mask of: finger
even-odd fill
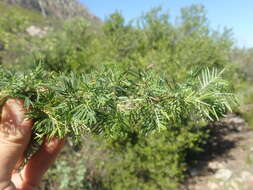
[[[18,172],[20,168],[24,163],[25,159],[25,156],[24,151],[21,156],[16,163],[14,168],[13,173],[14,173]],[[23,128],[27,128],[29,130],[33,124],[33,122],[29,120],[25,120],[21,125]],[[25,150],[30,146],[26,143],[28,142],[24,143],[28,145],[26,146]],[[31,138],[26,138],[28,139],[32,138],[30,137]]]
[[[10,99],[8,100],[7,100],[2,109],[1,119],[0,134],[3,139],[12,143],[21,144],[26,144],[28,143],[30,139],[26,137],[30,137],[31,133],[31,129],[33,124],[31,120],[26,120],[26,111],[23,106],[23,101],[16,99]]]
[[[21,172],[21,176],[23,177],[23,184],[26,185],[34,186],[38,186],[42,178],[42,177],[48,169],[49,168],[51,167],[60,151],[64,144],[64,140],[62,139],[54,138],[49,141],[50,140],[45,140],[42,146],[35,155],[33,155],[24,168]]]
[[[25,110],[22,101],[13,99],[11,99],[6,101],[2,108],[1,118],[0,123],[0,169],[1,167],[0,174],[0,182],[6,182],[10,180],[12,171],[14,167],[18,160],[22,157],[23,153],[27,146],[30,139],[31,133],[32,121],[24,121],[25,117]]]

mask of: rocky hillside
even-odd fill
[[[82,16],[93,22],[97,23],[101,22],[98,17],[94,16],[86,7],[76,0],[0,0],[10,4],[17,5],[30,9],[32,9],[41,12],[45,17],[48,16],[53,16],[59,18],[69,18],[78,16]]]

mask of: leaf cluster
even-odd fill
[[[0,74],[1,101],[2,103],[8,98],[19,98],[24,100],[27,108],[32,111],[27,116],[35,121],[33,131],[37,139],[41,139],[46,136],[52,137],[57,136],[61,138],[68,136],[72,137],[77,140],[80,135],[89,132],[98,134],[102,133],[108,137],[123,137],[129,132],[134,132],[144,135],[154,131],[160,131],[176,127],[181,127],[186,126],[188,122],[192,121],[196,122],[204,120],[216,120],[227,112],[231,110],[231,104],[235,102],[234,96],[229,90],[227,81],[223,80],[220,73],[215,70],[211,71],[205,70],[197,77],[195,73],[189,76],[187,81],[183,83],[170,82],[164,77],[158,76],[150,71],[140,70],[128,70],[128,71],[112,68],[105,68],[103,72],[94,72],[90,74],[85,74],[72,72],[68,73],[58,73],[45,71],[41,65],[35,69],[26,73],[10,72],[1,67]]]

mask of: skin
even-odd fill
[[[45,139],[43,144],[36,154],[35,153],[32,157],[21,171],[16,170],[24,158],[24,153],[30,141],[31,137],[33,122],[26,119],[25,115],[26,111],[23,105],[23,101],[16,99],[7,100],[2,109],[0,124],[0,190],[38,190],[39,184],[43,176],[48,169],[54,162],[64,143],[64,140],[60,140],[56,138],[49,140]]]

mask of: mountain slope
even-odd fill
[[[91,21],[93,23],[99,23],[101,22],[98,17],[94,16],[86,7],[76,0],[0,0],[10,4],[17,5],[30,9],[32,9],[40,12],[45,16],[53,16],[59,18],[70,18],[78,16],[84,17]]]

